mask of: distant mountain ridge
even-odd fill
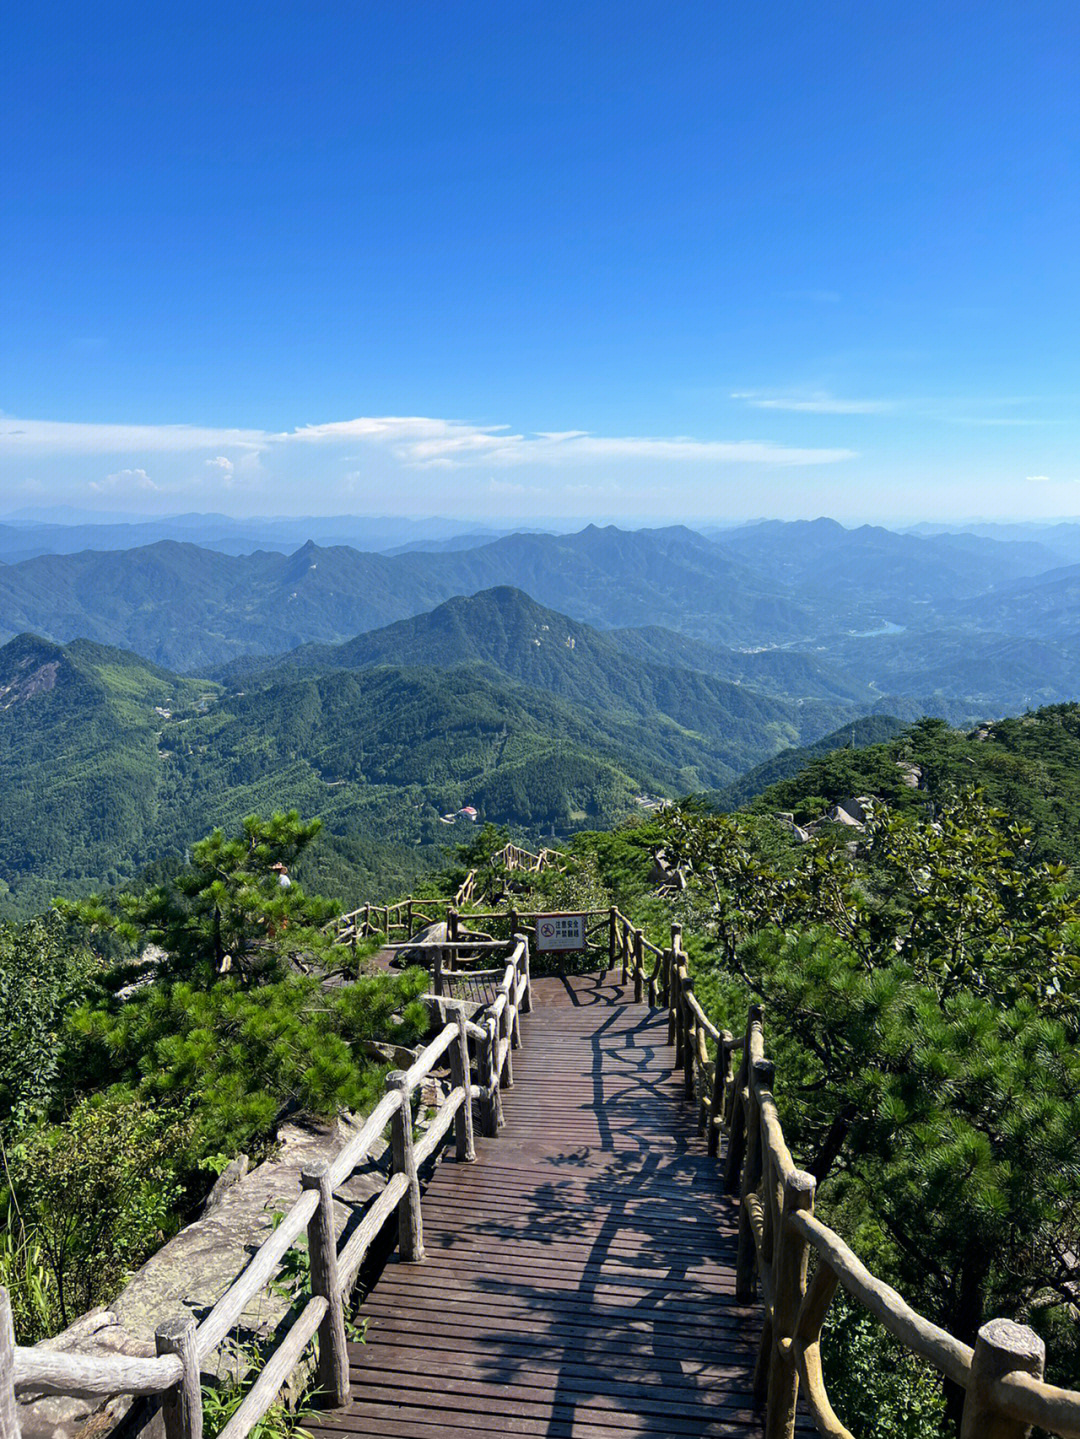
[[[637,660],[602,632],[542,606],[514,587],[498,587],[469,597],[455,597],[429,613],[360,635],[340,646],[305,646],[282,656],[268,666],[254,659],[218,672],[234,685],[273,682],[280,672],[363,670],[379,666],[457,668],[473,665],[567,701],[606,720],[648,721],[657,729],[674,726],[708,750],[712,759],[740,770],[751,751],[775,748],[784,735],[826,728],[851,707],[830,694],[808,697],[799,705],[698,670]]]
[[[506,584],[522,588],[541,603],[555,603],[584,621],[604,627],[670,621],[686,630],[741,643],[799,636],[811,623],[794,602],[772,596],[710,542],[683,528],[632,532],[590,527],[573,536],[516,534],[464,552],[386,556],[306,544],[289,556],[268,552],[233,557],[172,541],[115,553],[88,552],[67,556],[41,556],[0,571],[0,624],[9,635],[27,630],[63,640],[79,635],[132,649],[174,669],[199,670],[253,650],[273,654],[309,641],[333,642],[430,609],[452,596]]]
[[[1080,567],[1060,567],[1060,549],[1037,540],[949,534],[901,534],[868,525],[849,531],[831,520],[792,523],[764,522],[706,537],[682,526],[636,531],[590,526],[575,534],[517,533],[471,547],[383,554],[308,542],[289,554],[266,550],[235,556],[172,540],[129,550],[44,556],[0,567],[0,640],[28,630],[62,642],[78,636],[132,650],[174,671],[203,672],[246,655],[276,655],[309,643],[331,645],[430,611],[452,598],[510,585],[546,606],[604,633],[637,661],[692,669],[790,701],[829,699],[906,715],[929,712],[957,721],[1073,698],[1080,692]],[[1027,641],[1042,647],[1036,663]],[[446,543],[484,539],[475,533]]]

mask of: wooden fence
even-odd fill
[[[411,939],[418,929],[434,923],[440,916],[434,913],[428,914],[422,910],[446,910],[447,901],[434,898],[418,899],[411,896],[392,904],[365,904],[333,921],[337,928],[335,943],[355,947],[359,940],[382,935],[392,941],[395,931],[403,931],[405,939]],[[537,855],[511,843],[491,856],[491,866],[500,866],[510,871],[537,873],[549,867],[562,867],[566,857],[560,852],[545,847]],[[459,909],[474,902],[477,897],[479,870],[471,869],[457,889],[448,906]]]
[[[509,871],[522,871],[530,873],[538,873],[549,867],[563,867],[566,856],[560,852],[545,847],[535,854],[512,843],[508,843],[503,849],[493,854],[490,861],[493,867],[501,866]]]
[[[395,932],[403,934],[405,939],[411,939],[418,931],[436,922],[440,916],[426,911],[445,910],[445,901],[434,899],[417,900],[411,897],[393,904],[365,904],[331,922],[336,928],[334,944],[349,945],[354,949],[360,940],[384,935],[391,941]]]
[[[510,948],[494,1003],[473,1022],[467,1019],[464,1004],[408,1069],[387,1074],[385,1094],[362,1127],[332,1161],[314,1166],[302,1174],[303,1193],[236,1280],[200,1323],[188,1313],[162,1324],[156,1332],[157,1358],[90,1355],[15,1346],[8,1293],[0,1288],[0,1439],[19,1439],[16,1394],[159,1395],[166,1439],[203,1439],[201,1364],[220,1346],[252,1300],[275,1279],[289,1250],[306,1230],[311,1266],[311,1296],[293,1320],[219,1439],[244,1439],[269,1409],[315,1335],[319,1336],[316,1371],[319,1388],[336,1407],[348,1402],[350,1387],[345,1324],[345,1304],[371,1246],[394,1214],[400,1253],[405,1260],[423,1259],[423,1225],[418,1173],[453,1127],[458,1159],[474,1160],[472,1102],[478,1099],[482,1133],[495,1136],[502,1123],[501,1090],[513,1084],[512,1050],[520,1044],[520,1014],[531,1009],[528,940],[517,935]],[[333,1194],[372,1150],[389,1124],[393,1162],[391,1178],[345,1242],[339,1246],[334,1227]],[[449,1064],[451,1089],[423,1137],[414,1139],[411,1097],[445,1055]]]
[[[1063,1439],[1080,1439],[1080,1393],[1043,1383],[1044,1345],[1033,1329],[999,1318],[981,1326],[973,1349],[914,1311],[900,1294],[869,1272],[846,1243],[814,1214],[816,1179],[796,1166],[787,1147],[773,1095],[775,1066],[765,1055],[762,1007],[750,1007],[745,1033],[738,1038],[712,1024],[696,998],[678,926],[673,926],[671,947],[659,953],[654,946],[620,938],[620,957],[640,996],[647,985],[649,1002],[667,1005],[675,1067],[683,1072],[686,1098],[696,1105],[700,1132],[708,1135],[708,1153],[718,1156],[721,1132],[728,1136],[723,1176],[725,1187],[741,1199],[735,1294],[742,1302],[753,1302],[759,1288],[765,1314],[754,1378],[755,1394],[765,1406],[765,1439],[792,1439],[800,1391],[818,1432],[830,1439],[856,1439],[830,1407],[821,1361],[822,1328],[838,1285],[894,1338],[965,1391],[959,1439],[1023,1439],[1034,1425]]]

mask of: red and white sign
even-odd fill
[[[587,917],[583,914],[552,914],[538,916],[536,923],[536,947],[538,951],[580,951],[586,948],[585,924]]]

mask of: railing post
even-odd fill
[[[648,982],[647,997],[650,1008],[658,1008],[659,998],[659,987],[662,982],[663,957],[661,953],[655,960],[652,973]]]
[[[499,1027],[498,1037],[500,1046],[503,1039],[507,1040],[506,1054],[499,1073],[500,1087],[511,1088],[514,1082],[512,1056],[513,1045],[512,1038],[513,1024],[511,1010],[511,996],[507,995],[507,1002],[503,1007],[498,1021]]]
[[[618,910],[614,906],[609,909],[609,970],[614,970],[618,956],[617,937]]]
[[[523,951],[522,966],[526,983],[520,1009],[522,1014],[531,1014],[533,1007],[531,985],[531,961],[529,943],[527,935],[522,931],[520,939],[524,947]]]
[[[196,1321],[192,1315],[186,1313],[163,1322],[155,1332],[156,1351],[158,1355],[175,1354],[181,1359],[182,1373],[178,1385],[162,1394],[161,1409],[165,1439],[203,1439],[203,1411],[200,1370],[196,1344]]]
[[[433,953],[433,967],[432,972],[433,990],[436,997],[442,997],[444,992],[444,976],[443,972],[445,953],[442,946],[436,946]]]
[[[745,1155],[741,1171],[739,1225],[736,1271],[736,1298],[739,1303],[752,1303],[756,1293],[756,1243],[746,1203],[747,1197],[757,1189],[761,1176],[761,1131],[759,1102],[749,1070],[744,1091],[745,1135]]]
[[[447,911],[447,939],[452,943],[457,941],[459,933],[459,916],[456,908],[450,907]]]
[[[414,900],[410,897],[406,904],[406,939],[410,941],[413,937],[414,907]]]
[[[664,951],[663,963],[664,983],[663,1003],[668,1010],[668,1026],[667,1043],[670,1047],[676,1043],[674,1019],[675,967],[674,952],[669,948]]]
[[[684,1077],[684,1097],[691,1101],[695,1096],[696,1034],[696,1020],[688,998],[693,995],[693,979],[687,974],[685,978],[680,977],[680,996],[683,1015],[682,1020],[683,1041],[682,1046]]]
[[[671,950],[671,974],[668,1043],[674,1046],[675,1051],[673,1063],[675,1069],[680,1068],[683,1062],[682,1047],[681,1002],[681,974],[679,966],[679,957],[676,951]]]
[[[732,1053],[731,1044],[733,1037],[729,1031],[723,1030],[720,1035],[715,1059],[712,1103],[709,1115],[708,1152],[711,1157],[718,1157],[719,1152],[721,1127],[727,1119],[727,1100],[732,1078]]]
[[[634,1001],[638,1004],[642,1003],[643,993],[644,954],[644,932],[640,929],[636,929],[634,933]]]
[[[344,1314],[344,1297],[339,1281],[333,1195],[328,1161],[318,1161],[301,1173],[301,1188],[318,1190],[319,1204],[308,1225],[307,1233],[312,1295],[326,1298],[328,1307],[319,1328],[317,1379],[319,1389],[333,1407],[339,1407],[347,1403],[350,1397],[349,1362]]]
[[[983,1325],[977,1335],[970,1376],[962,1412],[960,1439],[1028,1439],[1030,1427],[995,1410],[992,1404],[991,1394],[994,1383],[1005,1375],[1019,1371],[1042,1379],[1045,1360],[1045,1346],[1040,1337],[1031,1329],[1004,1319],[994,1319]]]
[[[14,1369],[15,1345],[10,1298],[6,1288],[0,1287],[0,1439],[19,1439],[20,1429],[14,1385]]]
[[[808,1244],[788,1223],[790,1215],[797,1211],[813,1211],[816,1181],[812,1175],[796,1170],[787,1175],[784,1183],[783,1206],[772,1271],[774,1308],[771,1345],[768,1360],[768,1392],[766,1404],[765,1431],[766,1439],[793,1439],[799,1379],[791,1340],[794,1334],[800,1306],[806,1287]]]
[[[682,953],[682,924],[672,922],[671,927],[671,946],[677,953]]]
[[[509,997],[510,1003],[511,1025],[511,1049],[521,1048],[520,1016],[520,1008],[517,1001],[517,988],[521,976],[520,967],[520,958],[515,958],[514,963],[514,971],[511,989]],[[511,942],[516,950],[520,936],[515,932],[511,937]]]
[[[394,1172],[406,1174],[408,1185],[398,1205],[398,1232],[401,1257],[406,1261],[418,1262],[424,1258],[423,1232],[418,1175],[413,1142],[412,1110],[407,1077],[405,1071],[392,1071],[386,1077],[387,1090],[397,1091],[401,1096],[401,1103],[391,1120],[391,1137]]]
[[[739,1190],[748,1132],[748,1107],[747,1094],[749,1071],[749,1055],[751,1036],[755,1024],[761,1023],[764,1011],[760,1005],[752,1005],[749,1009],[742,1053],[738,1070],[734,1083],[730,1119],[728,1125],[728,1143],[724,1175],[724,1188],[727,1193],[732,1194]]]
[[[485,1023],[487,1038],[485,1049],[486,1082],[489,1098],[486,1105],[484,1134],[494,1138],[504,1123],[502,1108],[500,1076],[497,1056],[499,1032],[496,1020],[490,1014]]]
[[[470,1162],[475,1160],[470,1067],[467,1025],[464,1005],[458,1002],[455,1006],[459,1038],[450,1046],[449,1055],[452,1087],[464,1086],[464,1099],[455,1116],[455,1132],[456,1156],[459,1162]]]

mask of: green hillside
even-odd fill
[[[165,785],[158,736],[169,727],[193,720],[215,703],[218,687],[214,683],[181,679],[122,652],[80,641],[63,648],[32,636],[22,636],[0,649],[0,900],[21,899],[32,905],[45,904],[58,888],[119,880],[134,856],[152,857],[158,852],[159,820]]]
[[[784,761],[783,755],[757,771],[757,794],[750,796],[751,775],[723,792],[726,801],[736,792],[750,809],[763,813],[786,810],[806,819],[821,811],[821,801],[832,803],[854,794],[878,796],[901,810],[924,808],[962,790],[978,786],[987,801],[1032,826],[1035,856],[1069,863],[1080,845],[1080,703],[1045,707],[1021,716],[986,723],[974,729],[954,729],[937,719],[924,719],[895,737],[863,748],[838,748],[810,759],[799,771],[768,784],[772,764]],[[902,766],[917,765],[922,776],[918,789],[905,784]]]
[[[281,657],[271,669],[363,669],[379,665],[438,666],[483,663],[505,676],[608,717],[659,719],[703,738],[732,768],[743,768],[751,753],[775,747],[782,735],[815,732],[836,722],[849,708],[836,693],[814,693],[799,705],[785,695],[783,702],[699,669],[635,657],[609,635],[540,605],[515,587],[500,587],[468,597],[456,597],[427,614],[359,635],[341,646],[306,646]],[[249,683],[258,682],[259,662],[250,661],[222,672],[223,677]]]
[[[129,654],[82,641],[63,647],[25,635],[0,650],[0,877],[9,913],[41,907],[59,890],[74,893],[129,878],[150,862],[181,850],[213,825],[232,825],[245,813],[287,806],[322,815],[329,831],[313,877],[323,889],[354,889],[362,878],[367,894],[408,881],[454,833],[439,817],[471,804],[482,816],[539,837],[613,822],[637,808],[640,793],[672,796],[717,787],[763,756],[801,736],[810,713],[697,673],[639,666],[593,633],[537,606],[513,591],[481,599],[472,621],[442,646],[431,640],[460,606],[427,625],[413,624],[414,644],[400,649],[412,661],[427,653],[443,663],[304,670],[294,663],[249,676],[232,687],[178,678]],[[530,685],[472,656],[485,652],[536,680]],[[367,647],[365,658],[395,651],[395,643]],[[533,645],[530,625],[545,638]]]
[[[772,787],[789,778],[798,783],[798,778],[815,759],[832,756],[839,750],[857,755],[868,746],[883,744],[904,732],[907,727],[899,720],[887,715],[870,715],[851,722],[808,745],[789,748],[769,758],[709,798],[720,810],[735,810],[765,793],[772,793]],[[840,763],[834,760],[834,769]]]

